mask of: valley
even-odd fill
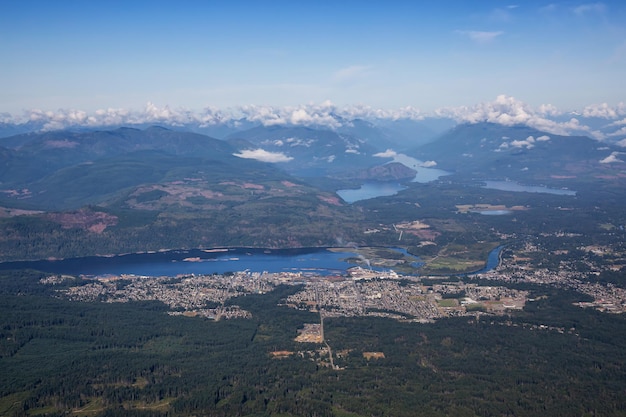
[[[6,0],[0,10],[0,417],[626,417],[626,2],[617,0],[516,2],[324,1],[27,1]]]
[[[0,228],[0,361],[0,414],[17,416],[62,415],[90,416],[293,415],[359,416],[364,415],[417,415],[505,415],[616,415],[623,411],[624,356],[621,342],[626,331],[626,245],[626,164],[601,162],[620,149],[588,138],[555,136],[527,128],[474,124],[459,126],[415,150],[405,145],[398,153],[369,126],[370,143],[349,130],[259,126],[224,140],[158,127],[90,132],[51,132],[10,138],[3,162]],[[74,271],[46,269],[65,264],[81,265]],[[362,191],[350,199],[345,191]],[[327,259],[315,254],[324,249]]]

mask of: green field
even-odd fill
[[[459,305],[457,300],[455,299],[441,299],[443,300],[438,300],[437,302],[440,307],[456,307]]]

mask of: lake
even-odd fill
[[[130,274],[144,276],[175,276],[181,274],[210,274],[249,270],[253,272],[300,272],[320,275],[341,274],[354,265],[343,260],[349,257],[358,257],[356,253],[342,252],[334,252],[324,248],[290,249],[270,250],[266,249],[234,248],[236,249],[192,250],[179,250],[151,253],[142,253],[112,256],[100,256],[66,259],[0,263],[0,269],[33,269],[52,273],[76,275],[113,275]]]
[[[567,195],[572,196],[576,195],[576,192],[571,190],[550,188],[545,186],[532,186],[522,185],[518,183],[511,181],[485,181],[485,185],[482,186],[485,188],[500,190],[504,191],[521,192],[542,193],[546,193],[560,195]]]
[[[506,215],[511,214],[514,212],[511,210],[469,210],[469,212],[481,214],[482,215],[493,216]]]
[[[416,176],[410,182],[426,183],[434,181],[443,176],[450,175],[451,173],[447,171],[431,167],[424,167],[425,162],[403,154],[398,154],[393,157],[393,162],[398,162],[417,171]]]
[[[389,196],[394,195],[408,187],[396,182],[367,181],[357,189],[343,189],[336,192],[344,201],[350,204],[359,201],[384,196]],[[393,162],[398,162],[417,171],[416,175],[410,182],[428,183],[436,180],[442,176],[451,174],[446,171],[429,167],[423,167],[424,162],[403,154],[394,155]]]
[[[338,190],[336,193],[346,202],[350,204],[359,201],[384,196],[389,196],[397,194],[400,191],[408,187],[396,182],[375,182],[367,182],[361,185],[360,189],[350,189]]]

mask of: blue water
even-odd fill
[[[575,191],[560,189],[551,188],[544,186],[532,186],[522,185],[515,182],[509,181],[485,181],[485,185],[482,187],[486,188],[499,190],[506,191],[521,192],[542,193],[546,193],[560,195],[568,195],[572,196],[577,194]]]
[[[338,190],[337,193],[344,201],[350,204],[354,202],[383,196],[389,196],[397,194],[398,192],[407,188],[407,187],[395,182],[366,182],[358,189],[350,189]]]
[[[395,195],[400,191],[406,189],[407,187],[397,182],[368,181],[361,185],[360,189],[348,189],[338,190],[337,193],[344,201],[350,204],[354,202],[378,197]],[[416,175],[410,182],[427,183],[437,180],[439,177],[450,174],[449,172],[442,170],[423,166],[424,162],[403,154],[398,154],[393,157],[393,162],[398,162],[417,171]]]
[[[410,265],[415,268],[419,268],[424,265],[424,262],[420,261],[418,257],[409,253],[406,249],[398,247],[395,247],[394,250],[399,252],[409,258],[413,258],[415,260],[410,262]]]
[[[483,215],[493,216],[502,215],[506,215],[511,214],[514,212],[511,210],[470,210],[470,212],[477,213]]]
[[[487,272],[493,269],[498,266],[500,259],[500,254],[504,247],[502,245],[495,248],[489,253],[487,261],[484,268],[478,271],[473,272],[471,275],[476,274]]]
[[[208,252],[201,250],[188,250],[133,254],[105,257],[88,257],[58,260],[47,260],[27,262],[14,262],[0,263],[0,269],[23,269],[28,268],[53,273],[76,275],[112,275],[131,274],[143,276],[175,276],[181,274],[205,274],[222,273],[248,270],[252,272],[299,272],[323,275],[342,273],[354,265],[342,260],[357,255],[353,253],[341,252],[332,252],[322,248],[268,250],[242,248],[216,252]]]
[[[242,271],[261,272],[265,271],[274,273],[283,272],[301,272],[308,275],[327,275],[342,274],[355,265],[345,260],[352,257],[360,258],[358,254],[350,252],[335,252],[322,248],[288,249],[273,250],[238,248],[215,252],[209,252],[197,249],[193,250],[180,250],[152,253],[145,253],[111,256],[100,256],[53,260],[27,261],[0,263],[0,270],[21,269],[32,269],[50,273],[88,276],[128,274],[142,276],[176,276],[182,274],[222,274],[228,272]],[[502,245],[490,252],[485,268],[475,273],[488,271],[497,266]],[[422,266],[418,258],[411,264],[416,267]],[[406,250],[399,248],[391,248],[410,256]]]
[[[416,177],[412,179],[412,182],[425,183],[431,182],[436,180],[443,176],[450,175],[450,172],[431,167],[424,167],[425,162],[403,154],[398,154],[393,157],[393,162],[398,162],[417,171]]]

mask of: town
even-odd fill
[[[592,297],[593,301],[580,301],[577,305],[611,313],[626,312],[626,290],[610,283],[590,282],[585,274],[563,265],[556,271],[540,268],[531,264],[529,258],[513,256],[501,260],[499,266],[487,272],[459,277],[407,276],[398,275],[392,270],[381,272],[357,266],[349,269],[344,275],[317,276],[299,272],[263,273],[249,271],[207,275],[185,275],[174,277],[150,277],[133,275],[84,277],[80,284],[56,291],[59,295],[77,301],[125,302],[154,300],[167,304],[172,315],[198,316],[215,320],[251,317],[251,313],[240,308],[230,300],[250,294],[265,294],[280,285],[301,286],[300,290],[282,301],[289,308],[318,312],[327,317],[375,316],[407,321],[429,322],[446,317],[470,315],[501,315],[514,310],[520,310],[530,301],[529,292],[507,287],[506,283],[528,283],[574,290]],[[52,285],[77,278],[65,275],[44,277],[42,284]],[[527,254],[541,249],[528,243],[523,249]],[[489,280],[494,285],[478,285]]]

